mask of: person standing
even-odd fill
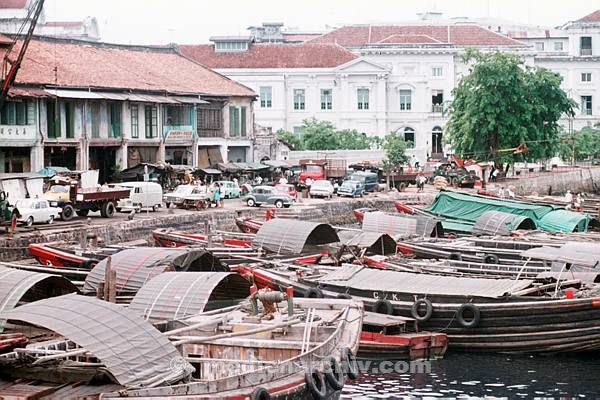
[[[219,183],[215,183],[214,196],[214,201],[216,204],[216,206],[218,209],[221,203],[221,189]]]
[[[307,190],[307,198],[310,198],[310,189],[312,185],[313,181],[309,176],[307,179],[306,177],[305,183]]]

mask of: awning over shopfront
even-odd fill
[[[149,94],[143,94],[123,93],[85,90],[63,89],[49,89],[39,90],[44,92],[45,96],[53,96],[61,98],[82,99],[114,100],[123,101],[145,102],[150,103],[173,104],[204,104],[208,102],[195,97],[175,96],[169,96]]]
[[[247,163],[240,162],[236,163],[219,163],[218,167],[221,171],[229,173],[244,172],[257,172],[266,170],[270,168],[269,166],[258,163]]]

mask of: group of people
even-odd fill
[[[515,194],[511,188],[510,187],[506,188],[504,186],[500,186],[500,187],[498,190],[498,196],[501,198],[507,198],[505,197],[511,198],[515,198]]]
[[[565,201],[567,204],[565,208],[568,210],[582,211],[583,205],[585,201],[583,196],[581,192],[576,193],[575,195],[569,190],[568,189],[565,195]]]

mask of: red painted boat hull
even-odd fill
[[[38,243],[28,245],[28,253],[42,265],[66,268],[91,268],[99,261],[88,257],[81,256],[59,248],[51,246],[52,245],[47,243],[37,244]]]

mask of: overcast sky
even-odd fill
[[[46,0],[46,20],[75,20],[94,15],[98,19],[102,40],[112,42],[150,44],[183,43],[207,43],[209,37],[215,35],[244,35],[248,26],[267,21],[283,22],[286,26],[307,29],[352,23],[401,22],[416,20],[416,13],[434,10],[443,12],[446,17],[497,17],[535,25],[554,26],[579,18],[600,8],[600,0],[423,0],[419,1],[395,0],[210,0]]]

